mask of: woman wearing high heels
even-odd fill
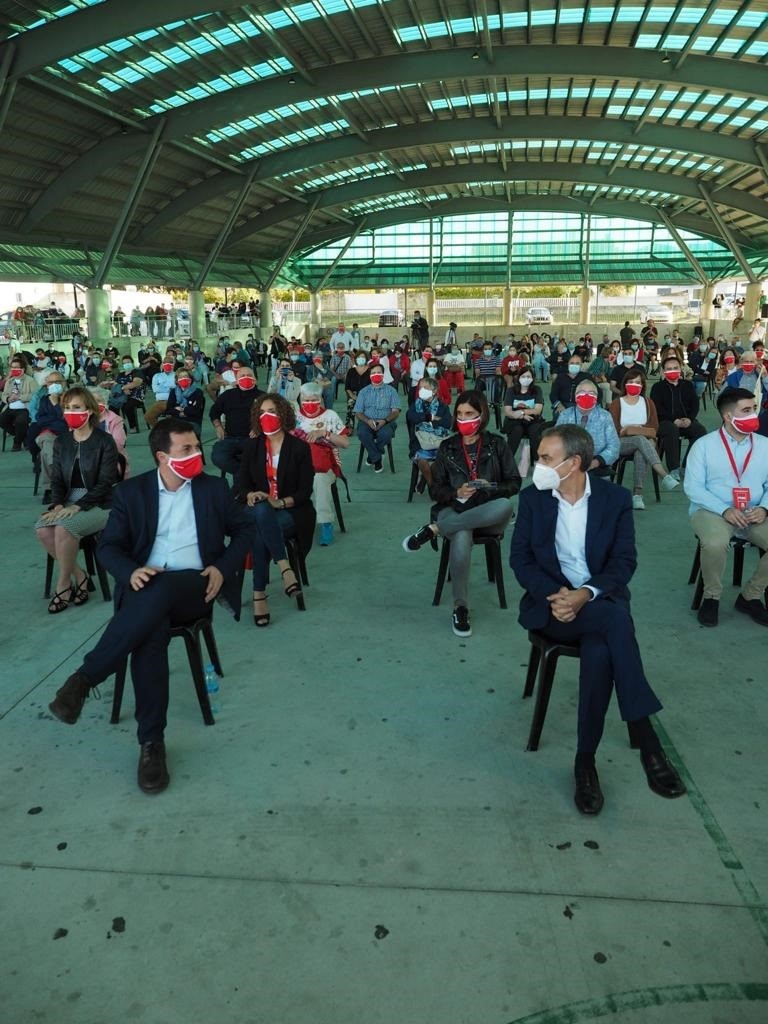
[[[303,555],[311,549],[316,515],[311,499],[314,479],[312,457],[309,443],[290,434],[296,425],[296,416],[292,405],[278,394],[270,393],[256,398],[251,413],[251,437],[244,447],[237,484],[238,499],[247,505],[250,519],[257,528],[252,532],[253,604],[254,622],[257,627],[266,627],[270,621],[266,590],[270,560],[276,564],[281,574],[284,593],[291,598],[301,595],[300,585],[288,561],[285,541],[287,537],[295,538]]]
[[[55,592],[48,607],[49,613],[56,614],[67,609],[70,603],[76,606],[86,603],[93,585],[77,561],[80,539],[102,531],[106,523],[112,502],[112,492],[118,476],[118,451],[114,439],[107,433],[99,428],[99,408],[94,396],[84,387],[73,387],[62,396],[61,403],[64,419],[69,429],[54,442],[51,482],[51,504],[36,524],[37,537],[49,555],[58,562],[59,574]]]

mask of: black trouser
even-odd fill
[[[659,423],[658,435],[667,463],[667,468],[671,471],[680,468],[680,437],[688,438],[692,443],[707,433],[704,426],[696,420],[692,420],[689,427],[678,428],[672,421],[664,420]]]
[[[508,444],[513,454],[516,453],[521,441],[524,437],[528,439],[530,444],[530,459],[532,464],[537,460],[539,441],[547,424],[540,418],[532,421],[505,419],[503,430],[507,437]]]
[[[14,409],[6,408],[0,415],[0,427],[14,434],[14,447],[18,447],[23,446],[30,420],[28,409]]]
[[[96,645],[85,657],[80,669],[95,686],[115,672],[124,659],[131,655],[131,671],[135,694],[138,743],[162,739],[166,721],[169,688],[168,647],[172,625],[192,622],[209,614],[210,606],[204,599],[207,581],[198,570],[164,571],[154,577],[140,591],[126,590],[119,607]]]

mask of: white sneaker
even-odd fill
[[[680,469],[675,469],[670,471],[669,472],[669,476],[675,480],[679,483],[680,481]]]
[[[680,486],[680,481],[670,474],[661,479],[660,486],[663,491],[670,491]]]
[[[645,506],[643,496],[638,494],[634,494],[632,498],[632,506],[633,510],[645,510]]]

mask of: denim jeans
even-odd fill
[[[231,475],[236,479],[239,473],[241,457],[247,438],[225,437],[214,444],[211,453],[211,458],[214,465]]]
[[[373,463],[381,462],[386,452],[386,448],[394,434],[394,427],[389,424],[383,426],[374,432],[366,423],[358,422],[357,434],[367,453],[369,460]]]
[[[246,512],[251,522],[257,528],[252,531],[251,540],[251,551],[253,567],[253,592],[263,592],[269,580],[269,560],[276,562],[287,558],[285,538],[295,536],[295,527],[293,517],[288,510],[274,509],[268,501],[262,501],[251,507],[246,507]]]

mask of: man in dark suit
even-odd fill
[[[532,486],[520,492],[517,518],[511,545],[510,564],[525,593],[521,599],[519,621],[526,629],[538,631],[551,640],[580,644],[580,668],[577,754],[575,764],[575,803],[583,814],[598,814],[604,803],[595,766],[595,754],[603,732],[604,721],[614,685],[622,718],[627,722],[632,746],[639,748],[650,789],[668,799],[682,795],[686,788],[665,755],[648,716],[662,709],[646,678],[630,612],[628,583],[637,565],[630,492],[586,472],[593,458],[592,438],[582,427],[566,424],[543,432]]]
[[[148,435],[157,468],[117,485],[111,512],[99,545],[98,558],[115,579],[115,613],[96,646],[84,658],[81,667],[61,686],[49,707],[53,715],[70,725],[76,723],[90,690],[109,677],[130,654],[140,751],[137,783],[144,792],[155,793],[165,789],[169,782],[163,740],[168,702],[168,649],[171,625],[194,621],[210,614],[212,600],[217,599],[239,619],[243,566],[250,543],[251,528],[242,508],[238,506],[224,480],[204,475],[199,441],[190,424],[172,417],[162,419]]]

